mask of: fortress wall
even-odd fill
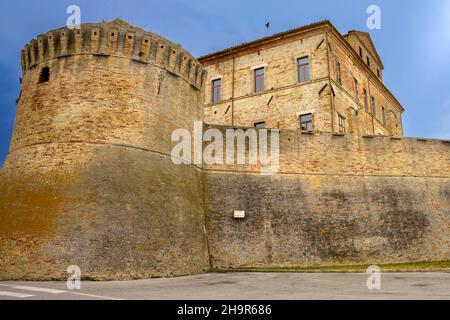
[[[350,134],[302,133],[297,130],[281,130],[279,171],[274,175],[261,175],[259,165],[174,165],[170,157],[172,131],[182,128],[193,132],[194,121],[201,120],[206,75],[199,63],[182,48],[156,35],[122,23],[83,24],[80,30],[59,29],[40,36],[25,47],[21,54],[23,81],[10,152],[0,173],[0,279],[65,279],[67,266],[79,265],[84,277],[98,279],[124,279],[182,275],[203,272],[213,267],[372,263],[450,259],[450,145],[447,141],[365,136],[361,117],[368,115],[340,105],[346,113]],[[330,90],[319,79],[308,93],[301,91],[301,86],[287,90],[323,107],[330,98]],[[233,217],[234,210],[246,210],[246,219],[237,222]],[[267,108],[266,113],[278,121],[295,121],[280,118],[276,110]],[[262,95],[253,99],[255,112],[268,96]],[[49,81],[40,83],[45,66],[51,71]],[[285,102],[289,109],[288,97],[280,94],[275,101]],[[244,112],[244,102],[236,102],[236,109]],[[318,122],[332,121],[327,112]],[[228,127],[206,126],[225,132]],[[242,113],[235,118],[248,122]]]
[[[195,166],[175,166],[170,159],[171,133],[178,128],[191,129],[195,120],[201,120],[203,69],[185,50],[160,37],[134,28],[115,25],[82,25],[81,31],[62,29],[53,31],[31,42],[23,51],[24,76],[10,152],[0,174],[0,279],[67,279],[66,268],[71,265],[79,265],[83,276],[98,279],[125,279],[198,273],[208,269],[209,263],[205,235],[201,172]],[[38,83],[43,67],[50,67],[49,82]]]
[[[279,174],[268,176],[261,175],[257,166],[235,166],[217,165],[205,167],[204,186],[205,190],[208,234],[211,258],[214,267],[223,268],[244,266],[307,265],[334,265],[358,263],[391,263],[450,259],[450,145],[447,141],[408,139],[394,139],[387,137],[361,137],[357,135],[303,134],[293,131],[281,131],[281,162]],[[234,210],[245,210],[246,218],[239,221],[233,218]]]

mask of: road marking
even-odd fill
[[[124,299],[110,297],[104,296],[94,295],[82,293],[74,292],[67,292],[74,295],[84,296],[88,297],[104,299],[109,300],[122,300]]]
[[[67,291],[52,289],[35,287],[27,286],[12,286],[12,288],[20,290],[31,291],[47,293],[54,294],[59,294],[66,293]]]
[[[124,299],[110,297],[106,296],[94,295],[90,294],[71,291],[68,291],[52,289],[36,287],[26,286],[20,286],[12,285],[0,284],[0,286],[7,287],[13,289],[23,290],[27,291],[31,291],[47,293],[54,294],[60,294],[65,293],[70,294],[95,298],[109,300],[122,300]],[[31,297],[35,295],[20,294],[16,295],[21,295],[25,296],[22,298]],[[19,298],[21,297],[19,296],[15,296]],[[16,294],[15,292],[11,294]],[[6,292],[1,292],[4,293]],[[2,295],[1,293],[0,296]]]
[[[34,295],[27,294],[15,293],[17,292],[0,291],[0,296],[14,297],[17,298],[25,298],[34,297]]]

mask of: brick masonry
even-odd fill
[[[210,77],[229,75],[233,62],[227,58],[214,65],[204,60],[204,67],[184,49],[155,34],[116,21],[108,23],[82,25],[81,30],[58,29],[40,36],[25,47],[22,53],[23,82],[10,151],[0,174],[0,279],[65,279],[68,265],[80,265],[84,277],[98,279],[127,279],[200,273],[216,267],[402,262],[409,261],[450,259],[450,144],[445,141],[402,138],[401,115],[403,110],[379,79],[373,79],[374,70],[365,68],[328,22],[301,29],[298,38],[281,38],[284,48],[281,52],[278,44],[249,51],[235,59],[235,91],[227,80],[223,82],[223,102],[213,105],[209,103]],[[261,176],[258,166],[192,165],[174,165],[170,159],[172,131],[181,127],[193,131],[194,120],[203,120],[223,132],[232,125],[250,127],[257,121],[266,121],[269,127],[280,127],[280,169],[277,175]],[[350,79],[352,73],[377,92],[377,101],[385,100],[392,115],[386,126],[364,110],[364,106],[352,97]],[[250,96],[251,67],[267,63],[267,92]],[[295,84],[295,58],[305,54],[311,55],[311,81],[306,84]],[[299,133],[296,113],[315,108],[315,133]],[[333,56],[339,56],[342,65],[349,70],[339,86],[334,79]],[[347,134],[338,136],[333,108],[346,115]],[[44,66],[50,68],[49,82],[38,83]],[[233,219],[233,210],[245,210],[247,218],[241,221]],[[359,39],[370,52],[370,43],[355,36],[349,43]],[[233,103],[233,120],[226,109]]]
[[[10,152],[0,174],[0,278],[25,279],[66,278],[66,268],[71,265],[80,265],[83,276],[99,279],[123,279],[181,275],[201,272],[209,269],[200,170],[192,166],[175,166],[171,160],[171,132],[180,127],[192,129],[194,120],[201,120],[203,69],[193,57],[180,47],[158,36],[135,28],[114,24],[83,25],[80,31],[63,29],[53,31],[32,41],[23,52],[24,76]],[[43,67],[50,67],[50,81],[38,83]]]

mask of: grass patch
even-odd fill
[[[334,266],[311,266],[307,267],[295,266],[274,266],[268,267],[262,266],[233,268],[225,269],[216,269],[215,272],[365,272],[369,266],[374,265],[375,264],[367,264],[365,265],[356,265]],[[412,272],[439,271],[450,272],[450,260],[446,261],[441,261],[419,262],[410,263],[388,264],[378,264],[382,271],[387,272]]]

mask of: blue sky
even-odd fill
[[[367,7],[373,3],[381,8],[382,29],[369,31],[385,65],[384,81],[405,108],[404,127],[406,136],[450,139],[450,0],[413,1],[399,0],[320,0],[312,1],[290,0],[255,1],[233,0],[218,1],[206,0],[170,0],[160,1],[138,0],[41,0],[37,1],[21,0],[1,0],[0,5],[0,116],[0,166],[6,156],[10,141],[16,108],[15,101],[20,91],[20,50],[26,43],[39,34],[65,25],[67,18],[66,9],[71,3],[81,7],[82,22],[95,22],[119,17],[146,30],[161,34],[168,39],[180,44],[194,55],[198,56],[271,34],[325,19],[330,19],[342,33],[355,29],[366,31]],[[264,25],[269,20],[272,26],[267,30]]]

